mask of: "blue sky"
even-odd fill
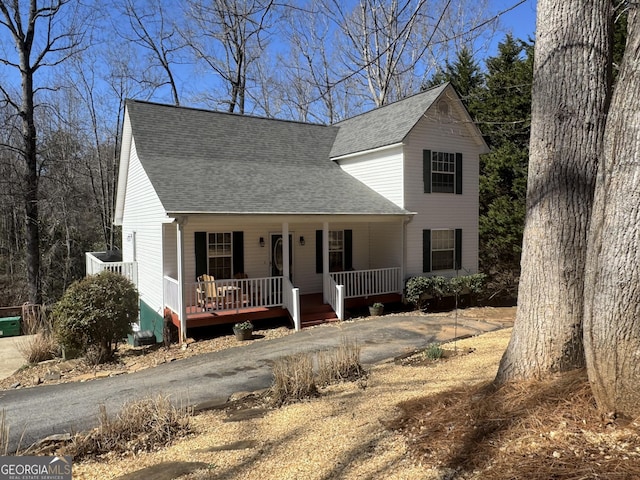
[[[526,1],[501,17],[501,23],[503,31],[512,33],[514,37],[527,40],[529,36],[533,39],[535,35],[536,15],[536,0],[526,0]],[[493,0],[491,4],[495,3],[495,10],[502,11],[507,9],[519,2],[519,0]]]

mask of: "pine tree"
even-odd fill
[[[464,47],[458,52],[456,60],[452,63],[447,62],[444,70],[439,70],[424,86],[425,89],[442,84],[449,81],[456,91],[461,97],[473,119],[478,108],[478,96],[479,92],[484,86],[484,76],[480,67],[473,57],[472,52],[466,47]]]
[[[474,116],[492,151],[480,159],[480,270],[489,275],[491,291],[503,297],[515,299],[520,270],[519,268],[525,213],[526,184],[531,111],[531,90],[533,55],[533,45],[517,40],[509,35],[499,45],[497,55],[486,60],[487,70],[482,97],[476,99]]]

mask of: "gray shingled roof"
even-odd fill
[[[402,142],[421,117],[440,95],[449,84],[447,83],[401,100],[351,118],[335,124],[340,128],[330,154],[332,158],[356,152],[369,150]]]
[[[127,106],[137,153],[142,165],[167,212],[252,213],[387,214],[404,214],[408,213],[346,173],[328,158],[338,132],[338,127],[307,124],[156,104],[138,101],[128,101]]]

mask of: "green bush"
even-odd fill
[[[406,281],[406,299],[418,308],[423,308],[424,300],[425,295],[434,298],[441,298],[445,296],[467,293],[474,295],[478,294],[482,290],[486,276],[483,274],[479,273],[477,274],[467,275],[450,278],[446,278],[441,276],[433,276],[427,277],[423,276],[413,277]]]
[[[85,355],[91,363],[101,363],[110,359],[118,341],[126,337],[131,331],[131,324],[136,321],[138,312],[138,293],[132,282],[118,274],[106,271],[87,277],[71,285],[56,305],[54,311],[54,325],[56,336],[66,352],[75,352]]]
[[[440,345],[436,343],[432,343],[424,350],[423,354],[427,359],[432,360],[439,360],[444,356],[444,352]]]

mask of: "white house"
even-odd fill
[[[116,207],[115,223],[123,227],[122,263],[112,264],[133,269],[140,294],[140,328],[154,330],[160,337],[164,316],[170,315],[185,337],[187,328],[289,314],[297,327],[323,315],[321,304],[335,317],[343,318],[345,306],[358,302],[400,300],[406,278],[417,275],[475,273],[478,265],[478,189],[479,155],[489,150],[453,88],[445,84],[330,126],[246,116],[130,100],[126,105]],[[110,266],[88,253],[88,273]]]

